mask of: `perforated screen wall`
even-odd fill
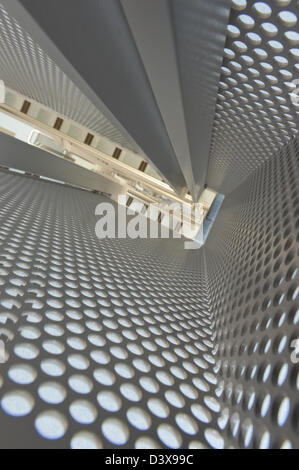
[[[261,164],[281,148],[298,130],[299,103],[292,100],[290,94],[298,88],[299,68],[299,59],[298,0],[268,0],[263,2],[251,0],[233,0],[231,13],[229,21],[220,82],[211,145],[208,178],[208,184],[219,192],[227,194],[249,175]]]
[[[140,240],[120,239],[100,241],[95,238],[95,207],[102,199],[91,193],[4,173],[0,176],[0,240],[1,250],[0,283],[0,313],[2,337],[6,338],[8,361],[0,366],[1,425],[5,430],[0,439],[0,447],[126,447],[130,448],[273,447],[298,447],[299,389],[298,365],[292,363],[290,342],[298,337],[298,281],[299,211],[298,140],[272,158],[226,198],[204,249],[190,252],[184,249],[182,240]]]

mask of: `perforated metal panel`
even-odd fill
[[[0,317],[7,340],[8,361],[0,366],[1,425],[6,432],[1,434],[0,447],[76,447],[80,446],[146,448],[298,447],[298,365],[291,363],[291,341],[299,336],[298,313],[299,204],[298,142],[293,142],[226,198],[205,247],[192,253],[183,249],[183,240],[140,240],[120,239],[99,241],[95,236],[95,206],[104,199],[86,192],[8,174],[1,174],[0,215],[1,268],[0,273]]]
[[[81,92],[55,63],[39,46],[11,15],[9,15],[0,3],[0,78],[11,88],[26,96],[31,98],[76,122],[126,148],[137,151],[137,146],[135,147],[100,112]]]
[[[1,271],[0,317],[9,336],[7,343],[8,363],[0,365],[1,385],[1,426],[7,430],[0,437],[0,447],[67,447],[80,445],[142,447],[188,447],[193,441],[204,440],[205,422],[215,419],[206,406],[215,408],[211,321],[206,283],[195,257],[183,249],[182,240],[96,240],[94,208],[104,199],[86,192],[1,173],[0,217]]]

